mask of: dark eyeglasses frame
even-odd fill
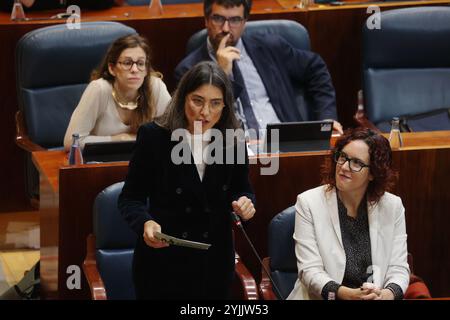
[[[123,61],[117,61],[117,63],[121,65],[124,70],[129,71],[132,69],[135,64],[136,64],[137,69],[142,72],[147,70],[147,65],[146,61],[144,64],[144,68],[142,69],[141,69],[138,64],[140,61],[129,60],[125,60]],[[125,63],[127,62],[132,62],[131,66],[128,68],[125,67]]]
[[[361,160],[353,158],[348,157],[347,154],[341,151],[336,151],[334,154],[333,158],[336,163],[342,166],[348,161],[349,163],[349,168],[351,172],[359,172],[364,168],[369,168],[370,166],[371,165],[364,164]],[[359,170],[356,170],[351,166],[352,160],[354,164],[355,162],[360,166],[361,166]],[[346,159],[345,160],[342,164],[338,161],[341,156]]]
[[[211,20],[216,26],[221,27],[225,24],[226,21],[228,21],[230,27],[239,27],[245,20],[245,18],[238,16],[230,17],[228,18],[221,15],[216,14],[212,14],[210,17]]]

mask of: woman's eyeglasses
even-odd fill
[[[136,64],[138,70],[141,71],[146,71],[147,67],[146,61],[144,60],[132,61],[134,60],[128,59],[127,60],[119,61],[116,62],[121,66],[124,71],[128,71],[132,69],[133,65]]]
[[[334,155],[334,160],[337,164],[342,165],[344,165],[348,160],[349,164],[350,171],[355,172],[360,172],[363,168],[367,167],[371,167],[360,160],[355,158],[351,158],[345,153],[341,151],[337,151]]]
[[[191,105],[197,109],[202,110],[206,104],[209,106],[209,111],[213,113],[216,113],[221,111],[224,107],[224,103],[222,99],[213,99],[209,101],[209,103],[204,99],[200,97],[196,96],[190,96],[189,99]]]

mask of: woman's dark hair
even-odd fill
[[[182,78],[174,94],[172,99],[163,115],[155,120],[159,125],[171,131],[181,128],[188,129],[188,121],[185,114],[185,101],[187,96],[192,92],[204,85],[212,85],[221,90],[223,97],[225,107],[223,108],[221,116],[215,128],[220,130],[225,137],[225,129],[236,129],[240,127],[234,113],[234,108],[233,103],[234,99],[231,84],[227,76],[221,68],[216,63],[210,62],[200,62],[189,70]]]
[[[336,185],[335,173],[336,171],[336,163],[333,159],[336,152],[340,152],[346,145],[355,140],[362,140],[369,146],[370,165],[369,169],[374,179],[369,182],[367,193],[367,200],[371,203],[377,203],[384,193],[393,187],[397,178],[397,174],[392,168],[392,153],[389,142],[385,137],[368,128],[360,128],[350,129],[345,131],[344,135],[337,140],[332,154],[326,159],[321,171],[322,183],[330,185],[327,191],[331,191]]]
[[[102,78],[113,84],[116,78],[110,74],[108,66],[110,65],[115,65],[123,51],[129,48],[134,48],[138,47],[142,48],[146,55],[147,73],[142,85],[138,90],[139,97],[138,102],[138,108],[134,110],[130,122],[130,126],[133,133],[136,133],[139,126],[152,120],[156,112],[156,108],[151,90],[151,77],[152,75],[163,78],[161,74],[153,71],[150,61],[151,59],[151,50],[148,41],[143,37],[135,34],[122,37],[116,40],[109,48],[104,58],[99,67],[92,72],[90,81]]]
[[[205,0],[204,3],[204,14],[205,18],[208,18],[211,14],[212,10],[212,6],[215,2],[218,5],[223,6],[226,8],[237,7],[241,5],[245,6],[244,7],[244,19],[248,19],[250,12],[252,4],[252,0]]]

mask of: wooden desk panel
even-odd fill
[[[450,279],[448,272],[450,265],[450,253],[448,249],[450,242],[450,233],[448,229],[450,222],[450,193],[449,188],[450,166],[450,148],[439,149],[405,150],[394,152],[394,162],[400,173],[400,178],[394,192],[401,197],[405,208],[408,239],[408,250],[413,254],[415,273],[423,278],[429,287],[433,297],[449,296],[449,289]]]
[[[96,195],[104,188],[125,178],[127,170],[127,163],[105,164],[58,168],[66,162],[64,152],[34,152],[33,157],[41,173],[41,278],[45,298],[82,299],[89,297],[89,291],[83,277],[82,290],[67,290],[66,285],[67,275],[66,270],[69,265],[81,266],[85,253],[85,238],[92,230],[92,206]],[[446,272],[450,267],[450,253],[447,248],[450,243],[450,234],[447,230],[450,223],[450,193],[447,188],[450,175],[450,147],[449,142],[450,132],[408,134],[403,136],[408,147],[394,152],[394,164],[400,173],[400,180],[394,192],[402,198],[405,207],[408,238],[408,248],[414,257],[414,268],[417,275],[423,277],[435,297],[449,296],[450,275]],[[272,217],[289,206],[294,205],[298,194],[320,184],[319,170],[324,158],[328,152],[282,154],[278,159],[280,164],[278,174],[271,176],[262,176],[260,163],[251,164],[250,175],[257,199],[257,213],[247,226],[247,231],[261,256],[267,256],[267,228]],[[260,275],[260,267],[241,234],[236,230],[236,247],[244,262],[258,280]],[[430,141],[436,145],[435,149],[423,144]]]
[[[436,131],[434,132],[426,132],[406,133],[402,133],[402,137],[404,145],[402,150],[420,148],[418,149],[431,148],[450,148],[450,131]],[[389,134],[384,135],[388,138]]]

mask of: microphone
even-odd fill
[[[268,277],[272,285],[275,290],[277,295],[282,299],[283,299],[283,297],[279,289],[272,278],[270,273],[265,266],[262,261],[253,244],[248,235],[243,227],[240,217],[233,211],[231,213],[233,220],[234,224],[241,230],[245,237],[253,252],[257,258],[262,268]]]

